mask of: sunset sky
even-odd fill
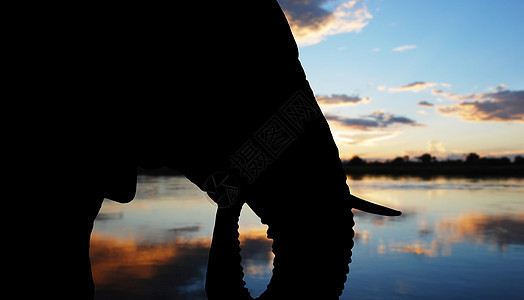
[[[319,103],[330,125],[342,158],[351,158],[354,154],[369,160],[391,158],[407,155],[413,158],[427,152],[439,158],[462,158],[465,153],[476,152],[482,156],[505,156],[524,155],[524,17],[524,1],[444,0],[351,1],[337,0],[279,0],[290,23],[299,47],[300,59]]]

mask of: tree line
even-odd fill
[[[471,153],[464,155],[463,159],[440,159],[428,153],[412,158],[408,156],[398,156],[391,160],[387,160],[383,162],[373,161],[366,161],[358,156],[354,156],[350,159],[342,162],[344,168],[348,174],[379,174],[434,175],[463,175],[480,176],[487,175],[524,177],[524,156],[517,156],[512,160],[507,157],[482,157],[475,153]]]
[[[519,165],[524,164],[524,156],[516,156],[512,162],[508,157],[501,157],[497,158],[489,157],[481,157],[476,153],[471,153],[464,155],[464,159],[454,159],[438,160],[438,158],[428,153],[423,154],[423,155],[416,157],[414,161],[408,156],[398,156],[391,160],[387,160],[384,162],[380,162],[376,161],[368,162],[358,156],[354,156],[350,159],[342,162],[345,164],[355,165],[376,164],[414,164],[418,163],[425,164],[435,163],[442,164],[483,164],[504,165],[515,164]]]

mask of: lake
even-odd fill
[[[364,176],[347,180],[353,194],[403,211],[402,217],[383,217],[366,214],[355,210],[355,241],[349,275],[341,299],[524,299],[524,179],[503,178],[499,179],[436,178],[426,179],[411,177]],[[96,220],[92,238],[91,251],[93,274],[96,286],[96,299],[206,299],[204,283],[216,207],[196,186],[181,176],[142,176],[138,177],[138,190],[135,200],[126,205],[106,200]],[[266,228],[246,204],[241,214],[240,233],[245,279],[252,296],[258,296],[263,292],[271,276],[272,264],[271,240],[266,239]]]

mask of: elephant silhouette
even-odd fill
[[[69,233],[60,240],[60,255],[51,266],[61,274],[56,280],[62,284],[53,293],[68,299],[93,298],[94,289],[89,260],[89,240],[94,221],[104,198],[124,203],[132,201],[136,188],[137,167],[148,169],[167,167],[179,171],[218,203],[206,282],[206,291],[210,299],[251,299],[242,279],[237,226],[239,212],[245,203],[269,226],[268,237],[273,239],[274,264],[273,277],[260,299],[304,298],[316,294],[324,299],[339,298],[348,274],[354,235],[352,208],[384,215],[399,216],[400,212],[367,202],[350,194],[335,143],[310,87],[298,57],[298,49],[285,16],[276,0],[254,1],[213,1],[154,5],[129,3],[124,5],[82,6],[77,4],[57,10],[48,7],[41,23],[34,27],[32,37],[39,48],[32,62],[42,81],[42,91],[54,95],[58,101],[48,103],[50,129],[60,144],[50,164],[60,174],[56,181],[57,198],[74,206],[66,222]]]

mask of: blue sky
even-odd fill
[[[415,157],[427,152],[440,158],[459,158],[470,152],[476,152],[483,156],[512,156],[524,153],[524,40],[521,36],[524,31],[524,1],[488,1],[372,0],[366,1],[280,0],[299,45],[300,59],[319,103],[330,124],[342,158],[349,158],[356,155],[369,159],[386,159],[404,155]]]

